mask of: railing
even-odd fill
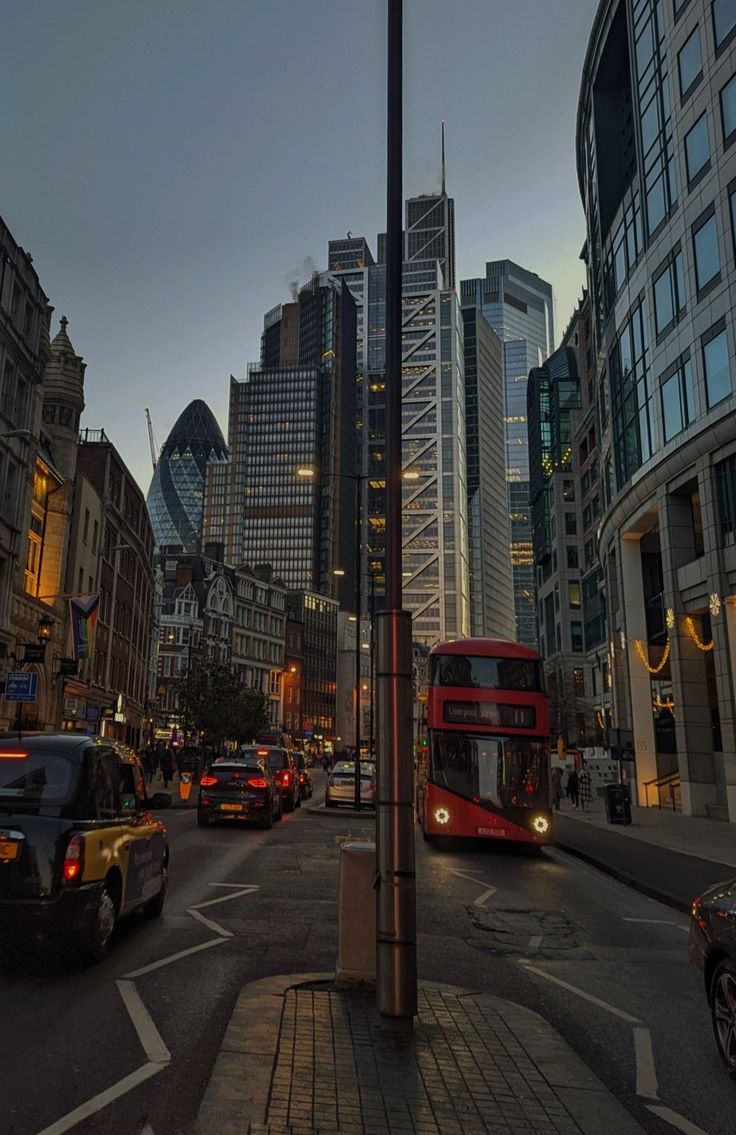
[[[673,812],[681,812],[681,797],[680,786],[681,780],[679,772],[675,772],[644,782],[646,804],[649,808],[649,790],[653,785],[657,790],[657,808],[662,809],[663,790],[665,794],[667,807],[671,805]]]

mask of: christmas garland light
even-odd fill
[[[669,639],[666,642],[661,660],[656,666],[652,666],[645,651],[645,643],[637,639],[635,642],[635,647],[642,663],[646,669],[651,675],[655,675],[661,672],[667,664],[669,657],[671,646]]]
[[[709,652],[714,649],[715,643],[713,639],[708,643],[705,643],[699,638],[694,621],[691,616],[686,616],[684,622],[690,636],[700,651],[705,652]]]

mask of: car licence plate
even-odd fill
[[[244,805],[236,803],[223,803],[219,805],[220,810],[231,811],[244,811]]]
[[[502,828],[482,827],[478,826],[477,831],[478,835],[500,838],[506,838],[506,830]]]
[[[0,840],[0,861],[6,862],[18,858],[20,845],[18,841],[14,840]]]

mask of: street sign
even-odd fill
[[[23,661],[27,663],[34,663],[43,662],[45,658],[45,643],[36,644],[35,643],[24,644],[24,656]]]
[[[70,658],[61,658],[59,661],[59,675],[70,676],[76,675],[78,671],[78,663],[76,659]]]
[[[31,703],[36,701],[38,678],[37,673],[15,672],[7,674],[5,690],[5,700],[10,701]]]

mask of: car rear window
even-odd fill
[[[338,763],[333,770],[333,774],[341,776],[350,776],[354,777],[355,773],[355,767],[353,763]],[[361,762],[361,779],[372,779],[375,774],[373,766],[367,768]]]
[[[78,777],[78,765],[61,756],[40,752],[13,751],[0,753],[0,809],[19,807],[24,811],[42,811],[47,806],[55,808],[72,802],[76,789]]]
[[[288,767],[289,761],[287,754],[282,752],[272,752],[267,759],[268,766],[272,769],[280,769]]]
[[[255,775],[259,776],[263,776],[263,767],[257,764],[234,763],[228,764],[218,764],[209,769],[209,775],[217,776],[219,780],[226,780],[242,778]]]

